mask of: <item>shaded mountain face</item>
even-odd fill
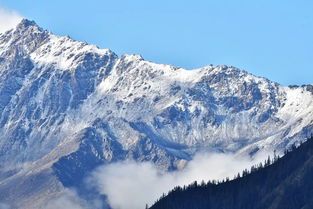
[[[0,201],[11,201],[18,197],[17,206],[33,204],[37,193],[29,194],[29,188],[39,187],[47,194],[36,199],[39,206],[47,198],[56,194],[65,187],[78,187],[83,178],[92,170],[99,165],[126,159],[133,159],[137,161],[150,161],[163,170],[171,170],[179,168],[198,151],[246,153],[253,155],[262,150],[283,150],[295,142],[302,140],[312,134],[313,100],[312,86],[292,87],[281,86],[264,78],[257,77],[234,67],[224,66],[209,66],[194,70],[186,70],[172,66],[145,61],[140,55],[124,55],[120,57],[109,50],[75,41],[68,37],[57,36],[40,28],[35,22],[24,19],[15,29],[0,35],[0,191],[5,191],[8,195],[0,197]],[[45,179],[44,183],[28,185],[30,179]],[[19,191],[12,190],[12,185],[21,184]]]
[[[166,196],[162,198],[153,205],[150,209],[221,209],[257,209],[270,208],[299,209],[301,208],[306,209],[313,208],[312,194],[313,186],[312,180],[313,172],[313,137],[299,147],[288,153],[283,158],[276,160],[273,164],[260,168],[252,170],[252,173],[246,174],[242,177],[228,182],[217,184],[210,183],[199,185],[195,183],[184,188],[176,188]]]

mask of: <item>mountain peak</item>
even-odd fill
[[[122,57],[122,59],[125,59],[129,61],[142,61],[145,59],[139,54],[123,54]]]
[[[49,33],[45,30],[38,26],[35,21],[30,20],[26,19],[22,19],[21,21],[15,28],[4,35],[5,36],[4,40],[6,40],[6,42],[2,43],[7,45],[9,44],[13,46],[11,47],[17,47],[21,49],[23,48],[25,50],[20,50],[20,54],[21,53],[27,52],[28,53],[36,49],[49,35]]]
[[[35,27],[39,28],[39,27],[36,23],[35,21],[27,19],[23,18],[25,19],[22,19],[20,23],[18,24],[16,28],[18,29],[22,29],[31,27],[35,26]]]
[[[37,25],[35,21],[24,18],[23,18],[19,24],[19,25],[23,25],[24,27],[33,26]]]

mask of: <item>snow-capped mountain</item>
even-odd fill
[[[181,168],[197,151],[248,153],[252,156],[260,150],[273,150],[282,151],[289,146],[310,136],[313,131],[313,89],[312,85],[287,87],[230,66],[208,66],[193,70],[187,70],[172,66],[145,61],[140,55],[124,55],[120,57],[110,50],[56,35],[42,29],[32,21],[24,19],[16,28],[0,35],[0,192],[0,202],[16,202],[15,207],[32,208],[39,207],[47,198],[51,198],[66,187],[78,187],[85,175],[99,165],[125,159],[154,162],[160,169],[169,170]],[[20,189],[13,189],[18,185]]]

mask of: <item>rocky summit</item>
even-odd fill
[[[311,85],[295,86],[283,86],[264,78],[255,76],[231,66],[207,66],[199,69],[187,70],[169,65],[159,64],[144,60],[140,55],[117,55],[109,49],[100,49],[96,46],[53,34],[39,27],[34,21],[23,19],[16,28],[0,35],[0,202],[13,204],[12,208],[42,208],[47,200],[57,196],[67,188],[75,188],[79,191],[84,189],[81,182],[93,169],[100,165],[127,159],[139,161],[151,161],[161,170],[168,171],[182,168],[198,152],[218,152],[254,155],[262,150],[282,152],[295,143],[302,141],[313,133],[313,89]]]

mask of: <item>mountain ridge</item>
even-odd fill
[[[0,191],[6,191],[16,181],[21,181],[28,185],[25,178],[43,174],[51,182],[57,182],[54,193],[68,187],[80,187],[79,183],[91,170],[100,165],[127,159],[133,159],[139,161],[151,161],[163,171],[181,169],[180,165],[189,161],[197,151],[234,153],[253,156],[259,151],[271,151],[275,148],[279,153],[296,142],[302,141],[312,133],[313,129],[312,91],[307,90],[308,86],[293,88],[287,87],[230,66],[209,66],[189,71],[169,65],[159,64],[144,60],[140,55],[124,55],[120,57],[108,49],[100,49],[94,45],[75,41],[67,37],[58,36],[42,29],[32,21],[23,20],[16,28],[0,35],[0,163],[1,167],[0,178]],[[25,193],[21,194],[18,206],[22,206],[24,200],[30,203],[35,196],[29,197],[26,186]],[[11,196],[0,198],[0,202],[15,196],[13,191]]]

